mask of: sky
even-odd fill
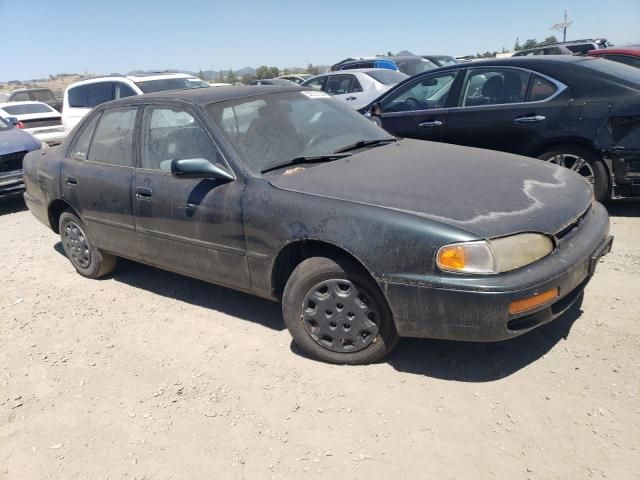
[[[104,74],[142,69],[215,70],[265,65],[281,67],[304,66],[308,63],[329,65],[349,56],[361,56],[405,50],[418,54],[442,54],[461,55],[512,48],[517,37],[522,43],[529,38],[541,40],[553,33],[549,27],[561,21],[565,7],[574,23],[569,29],[568,39],[605,37],[617,44],[640,43],[640,0],[543,0],[502,2],[405,0],[325,0],[321,2],[264,0],[260,1],[176,0],[135,1],[113,0],[0,0],[0,21],[2,36],[0,47],[0,81],[33,79],[59,73],[89,73]]]

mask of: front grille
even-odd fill
[[[572,232],[579,227],[586,217],[591,210],[591,206],[589,206],[586,211],[570,224],[564,228],[560,231],[556,233],[555,237],[557,241],[561,240]]]
[[[0,172],[7,172],[19,170],[22,170],[24,156],[28,153],[25,151],[21,151],[13,153],[4,155],[0,155]]]
[[[53,117],[49,118],[32,119],[24,120],[22,122],[25,128],[34,128],[52,126],[58,126],[62,125],[60,117]]]

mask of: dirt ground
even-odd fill
[[[563,318],[524,337],[498,344],[471,344],[426,340],[404,340],[386,362],[366,367],[335,367],[304,358],[292,345],[277,304],[137,264],[122,261],[114,275],[96,282],[77,275],[64,256],[57,236],[38,223],[18,200],[0,204],[0,270],[0,479],[276,479],[289,478],[378,479],[639,479],[640,467],[640,204],[618,204],[611,207],[614,250],[601,264],[587,291],[579,317]]]

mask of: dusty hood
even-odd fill
[[[286,175],[281,174],[270,177],[271,184],[278,188],[403,211],[462,228],[481,237],[486,238],[527,231],[556,234],[586,210],[592,199],[592,189],[585,180],[573,172],[538,160],[493,151],[406,139],[390,145],[374,148],[345,159],[315,166]]]

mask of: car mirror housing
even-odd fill
[[[201,179],[211,178],[226,181],[234,181],[234,176],[224,169],[212,163],[208,160],[204,158],[189,158],[187,159],[175,159],[171,161],[171,172],[174,176],[182,178],[203,178]]]
[[[380,116],[382,112],[380,103],[376,102],[370,108],[368,112],[370,117],[378,117]]]

